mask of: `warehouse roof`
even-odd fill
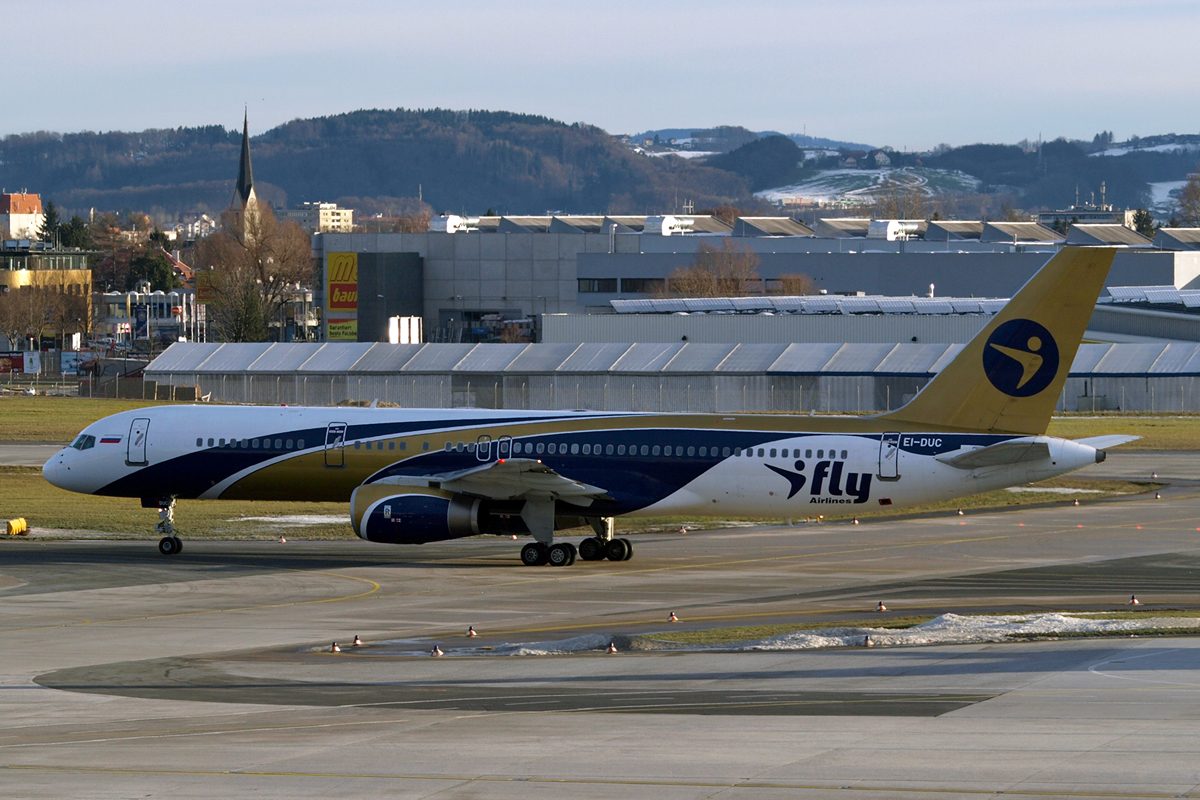
[[[1153,243],[1156,248],[1171,250],[1193,250],[1200,249],[1200,228],[1160,228],[1157,233]]]
[[[733,231],[733,236],[810,236],[814,234],[813,229],[789,217],[740,217],[735,220]]]
[[[987,243],[1061,242],[1064,238],[1060,233],[1034,222],[989,222],[985,224],[979,241]]]
[[[758,314],[766,312],[792,314],[994,314],[1009,301],[1003,298],[903,297],[871,296],[808,295],[804,296],[764,296],[713,298],[622,299],[609,301],[618,314],[672,314],[685,313]]]
[[[964,347],[960,344],[903,343],[791,344],[712,344],[684,343],[590,344],[430,344],[338,343],[286,345],[175,343],[152,362],[145,371],[148,378],[184,373],[203,381],[205,376],[295,373],[416,374],[542,374],[558,372],[591,373],[747,373],[809,375],[901,375],[925,378],[939,371]],[[1200,375],[1200,343],[1081,344],[1070,371],[1074,376],[1159,375]],[[307,356],[301,367],[292,366],[300,356]]]
[[[1072,224],[1068,232],[1066,243],[1070,245],[1116,245],[1149,247],[1152,243],[1150,239],[1120,224],[1078,224]]]

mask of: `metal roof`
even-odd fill
[[[1160,228],[1157,233],[1154,240],[1155,247],[1164,249],[1177,250],[1189,250],[1200,249],[1200,228]]]
[[[788,296],[769,296],[758,295],[742,297],[636,299],[616,299],[609,302],[618,314],[736,313],[745,314],[776,313],[817,314],[994,314],[1009,301],[1005,298],[905,297],[820,295]]]
[[[1067,244],[1093,245],[1097,244],[1139,246],[1150,246],[1152,243],[1150,239],[1120,224],[1085,224],[1077,223],[1071,225],[1066,240]]]
[[[201,376],[295,372],[351,372],[357,375],[406,373],[509,374],[565,372],[572,373],[740,373],[820,375],[904,375],[923,376],[939,372],[964,348],[962,344],[960,343],[737,344],[667,343],[614,344],[446,344],[400,345],[361,343],[296,344],[292,345],[175,343],[146,368],[147,375],[194,374]],[[1200,375],[1200,343],[1153,343],[1081,344],[1070,371],[1077,376],[1153,375]],[[301,367],[288,367],[303,358]]]
[[[733,236],[811,236],[814,232],[811,228],[789,217],[740,217],[735,220],[733,231]]]
[[[1034,222],[986,222],[979,240],[984,243],[1049,242],[1062,241],[1065,237],[1053,230]]]

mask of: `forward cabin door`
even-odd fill
[[[147,453],[148,428],[151,421],[147,418],[133,419],[127,443],[127,465],[138,466],[148,464]]]
[[[328,424],[325,445],[325,467],[339,468],[345,466],[344,455],[347,424],[342,421]]]
[[[897,480],[899,476],[900,433],[884,433],[880,441],[879,464],[878,477],[883,480]]]

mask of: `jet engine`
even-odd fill
[[[480,499],[467,497],[436,489],[375,484],[367,484],[357,487],[351,497],[351,515],[353,528],[360,538],[375,542],[402,544],[416,544],[472,536],[484,532],[480,526]]]

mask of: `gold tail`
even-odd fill
[[[973,340],[908,404],[879,418],[942,429],[1039,435],[1045,431],[1114,258],[1115,249],[1066,247],[1045,264]]]

